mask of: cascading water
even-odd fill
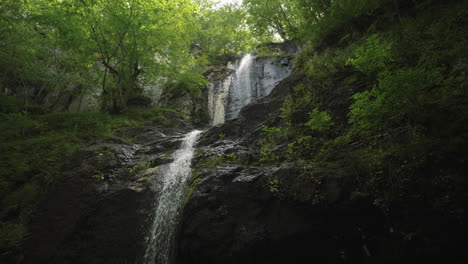
[[[262,57],[258,58],[251,54],[245,55],[233,65],[228,62],[227,67],[233,72],[224,76],[219,74],[219,70],[209,75],[210,83],[207,88],[207,104],[211,119],[211,125],[221,124],[230,119],[238,117],[240,110],[251,102],[258,98],[269,95],[272,90],[280,81],[289,76],[293,68],[289,58],[276,58]]]
[[[191,175],[191,162],[194,152],[194,145],[201,131],[196,130],[187,134],[183,140],[182,147],[173,154],[174,161],[170,165],[163,177],[163,187],[160,196],[158,205],[155,210],[155,216],[153,224],[151,228],[150,236],[147,241],[146,250],[144,257],[144,264],[168,264],[170,261],[171,249],[174,242],[174,235],[178,220],[178,216],[187,187],[187,181]]]
[[[241,60],[239,66],[236,71],[236,76],[235,76],[233,85],[229,88],[229,97],[226,114],[226,119],[231,119],[237,117],[242,107],[243,107],[250,103],[252,99],[255,95],[253,93],[254,89],[252,83],[252,68],[255,57],[251,54],[246,54]]]

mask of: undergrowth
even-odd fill
[[[258,143],[259,163],[266,165],[283,161],[295,161],[301,164],[335,164],[330,171],[340,171],[340,177],[352,187],[351,199],[367,199],[379,208],[404,241],[409,239],[403,234],[411,234],[412,241],[427,241],[420,248],[438,248],[440,243],[454,243],[446,237],[455,238],[466,220],[465,210],[468,200],[464,191],[468,185],[466,177],[466,155],[463,150],[468,146],[466,127],[468,120],[466,69],[468,65],[467,53],[461,48],[468,46],[467,38],[459,37],[467,34],[466,4],[454,2],[417,6],[398,17],[377,17],[370,21],[367,29],[359,32],[349,30],[345,27],[339,30],[342,35],[335,37],[335,43],[324,47],[312,42],[296,60],[296,69],[304,72],[307,77],[293,89],[291,96],[284,101],[279,122],[264,128]],[[451,221],[454,225],[444,227],[442,231],[435,231],[440,217],[432,219],[421,217],[428,214],[436,216],[444,215],[444,221]],[[327,168],[313,165],[314,170],[319,171]],[[311,172],[303,170],[304,176]]]
[[[171,125],[168,116],[173,115],[182,116],[174,110],[159,108],[133,108],[121,115],[112,115],[101,113],[75,113],[63,112],[45,113],[46,111],[38,106],[30,105],[26,106],[22,100],[15,97],[0,95],[0,205],[0,251],[7,255],[15,253],[24,238],[28,233],[27,226],[36,205],[41,198],[47,191],[60,177],[62,168],[69,157],[84,144],[99,138],[113,135],[115,131],[124,127],[150,125],[161,126],[165,127]]]

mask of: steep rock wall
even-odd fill
[[[282,80],[291,74],[293,67],[290,56],[281,57],[277,56],[256,57],[250,54],[247,54],[233,64],[228,64],[226,68],[231,70],[220,75],[218,72],[214,72],[207,76],[210,82],[207,88],[207,95],[208,109],[210,116],[211,125],[215,125],[223,123],[227,120],[236,118],[243,107],[256,99],[270,94],[273,88]]]
[[[38,212],[30,224],[30,233],[24,244],[24,258],[21,263],[141,263],[145,252],[145,244],[148,238],[148,232],[154,213],[154,208],[158,206],[158,200],[163,184],[161,175],[173,160],[171,154],[180,146],[184,134],[193,128],[174,114],[168,119],[171,125],[163,127],[132,127],[121,130],[118,137],[106,137],[90,144],[76,152],[68,162],[59,180],[48,192],[40,203]]]
[[[302,263],[306,260],[321,263],[379,263],[381,256],[376,256],[380,245],[374,238],[384,233],[382,216],[374,206],[366,201],[349,199],[349,185],[339,170],[327,169],[318,169],[311,171],[313,177],[304,173],[299,163],[285,161],[266,166],[256,163],[255,145],[261,137],[262,125],[275,123],[278,119],[283,101],[291,94],[291,89],[305,80],[305,76],[299,73],[294,73],[276,86],[270,94],[247,105],[240,112],[239,117],[213,127],[204,133],[198,144],[199,149],[198,154],[193,163],[194,170],[191,189],[183,212],[175,263]],[[317,194],[321,195],[320,202],[316,202]]]

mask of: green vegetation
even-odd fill
[[[223,157],[218,156],[216,157],[209,157],[199,158],[203,153],[203,148],[198,148],[195,152],[194,159],[198,159],[195,166],[192,170],[192,182],[189,188],[186,193],[185,202],[186,203],[189,201],[198,184],[201,180],[201,176],[204,169],[211,169],[215,168],[219,166],[224,166],[232,164],[242,164],[244,163],[241,159],[237,154],[233,153],[228,154]]]
[[[167,127],[171,124],[167,117],[173,115],[181,115],[172,110],[157,108],[134,108],[122,115],[111,115],[103,113],[88,113],[48,112],[36,105],[27,105],[21,100],[15,97],[0,95],[0,119],[1,123],[0,136],[0,201],[1,205],[0,216],[0,250],[9,254],[14,254],[27,232],[27,226],[34,211],[36,204],[47,191],[60,177],[62,168],[71,155],[83,145],[101,137],[113,135],[115,131],[123,127],[149,125]],[[138,165],[131,169],[131,173],[137,173],[145,168],[147,163]],[[98,179],[104,179],[102,172],[96,172],[93,178]],[[112,155],[112,153],[100,153],[104,155]]]
[[[219,140],[224,140],[226,136],[227,135],[223,133],[219,133],[218,136]]]
[[[151,167],[151,162],[147,161],[148,162],[143,162],[136,165],[129,169],[129,173],[132,175],[135,175],[144,170],[150,167]]]
[[[206,78],[202,75],[207,69],[207,64],[235,56],[252,49],[255,44],[245,20],[246,15],[245,10],[233,5],[227,5],[218,9],[212,9],[212,2],[205,0],[175,0],[171,1],[149,0],[97,0],[93,1],[55,0],[51,1],[37,0],[26,1],[4,0],[0,6],[0,73],[0,88],[7,93],[24,96],[40,101],[52,94],[66,93],[73,89],[73,96],[95,94],[98,98],[102,110],[117,113],[126,112],[128,100],[142,95],[144,86],[163,83],[170,88],[191,92],[206,87]]]
[[[280,143],[282,138],[286,136],[283,133],[279,127],[269,127],[265,126],[262,130],[262,138],[260,144],[261,145],[260,154],[261,154],[260,163],[265,165],[270,164],[276,163],[280,161],[278,156],[275,154],[275,150],[276,146]]]
[[[295,161],[303,166],[303,174],[313,180],[314,171],[326,170],[329,175],[337,175],[352,186],[352,198],[371,200],[382,212],[403,241],[411,234],[413,246],[421,248],[438,248],[440,243],[453,243],[449,237],[456,237],[466,219],[465,209],[468,202],[465,192],[468,185],[466,177],[466,154],[462,151],[468,146],[466,128],[468,114],[466,70],[468,63],[466,48],[467,20],[467,1],[373,1],[363,0],[353,1],[340,0],[336,1],[285,1],[283,7],[289,12],[301,4],[311,7],[295,14],[293,26],[280,34],[307,44],[304,50],[296,59],[296,69],[307,74],[302,83],[294,88],[291,96],[284,101],[279,121],[264,128],[259,144],[259,163],[274,164],[283,160]],[[455,224],[436,230],[440,218],[423,218],[427,215],[444,215],[444,220]],[[262,23],[270,23],[267,28],[275,30],[275,23],[289,23],[280,19],[270,21],[263,17]],[[248,1],[261,7],[261,1]],[[258,30],[265,30],[260,24]],[[324,196],[323,190],[318,196]]]
[[[282,198],[281,189],[281,184],[279,180],[277,179],[271,179],[268,183],[268,187],[270,192],[274,194],[276,197],[281,198]]]
[[[201,180],[199,177],[194,177],[196,176],[192,177],[193,180],[191,184],[186,193],[185,200],[184,199],[184,204],[186,204],[191,198],[197,186]]]
[[[231,4],[225,5],[217,9],[212,9],[212,1],[206,0],[197,0],[201,7],[198,17],[199,24],[197,34],[194,41],[206,59],[212,63],[217,62],[225,63],[227,59],[251,51],[258,42],[254,40],[251,32],[246,20],[247,15],[246,10],[235,5]]]
[[[298,20],[298,5],[301,1],[296,1],[286,0],[288,1],[272,0],[267,2],[259,0],[245,0],[244,3],[246,9],[251,16],[249,18],[249,24],[253,25],[254,32],[256,37],[263,41],[270,41],[274,39],[273,36],[276,33],[285,40],[294,38],[297,34]]]

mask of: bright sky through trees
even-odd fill
[[[217,5],[218,7],[226,4],[230,4],[232,3],[237,4],[235,3],[240,4],[242,4],[242,0],[218,0],[219,4]]]

